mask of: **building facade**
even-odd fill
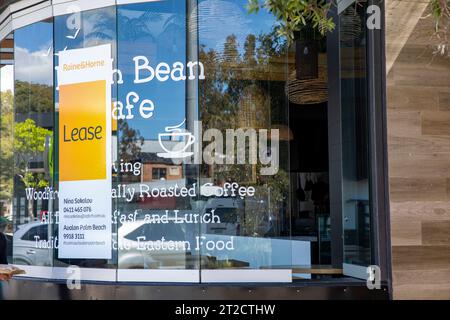
[[[334,30],[324,35],[313,29],[295,33],[293,40],[280,35],[280,21],[269,11],[249,12],[246,0],[101,0],[3,1],[0,15],[1,167],[1,215],[12,221],[6,232],[9,242],[8,260],[27,272],[4,286],[5,298],[52,298],[75,299],[104,298],[234,298],[243,299],[267,297],[293,299],[335,298],[358,299],[421,298],[414,290],[428,285],[427,277],[413,285],[410,274],[442,272],[450,265],[446,254],[448,229],[446,178],[448,162],[446,155],[446,84],[434,85],[434,69],[430,66],[427,90],[417,91],[409,72],[409,50],[418,50],[410,34],[402,34],[402,41],[390,34],[397,1],[339,1],[328,12],[335,24]],[[448,298],[448,288],[441,283],[440,293],[425,297]],[[82,290],[69,290],[67,281],[82,281]],[[423,14],[428,6],[415,4],[414,10]],[[436,108],[426,105],[422,93],[428,95]],[[418,101],[404,97],[414,93]]]
[[[442,274],[447,271],[450,261],[448,244],[449,227],[448,194],[447,145],[450,141],[447,133],[448,126],[445,122],[449,101],[445,99],[449,86],[448,79],[440,77],[448,72],[449,65],[449,57],[433,54],[437,41],[434,37],[433,19],[424,19],[430,12],[429,1],[405,2],[393,1],[386,6],[387,26],[386,24],[387,71],[388,131],[391,233],[392,248],[393,292],[395,299],[450,299],[450,279]],[[409,12],[408,19],[400,20],[405,12]]]

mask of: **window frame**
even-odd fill
[[[384,27],[385,23],[385,8],[382,0],[369,0],[370,4],[381,4],[382,30],[374,30],[369,32],[369,64],[370,106],[371,133],[374,137],[371,141],[371,160],[374,165],[372,169],[372,179],[373,227],[374,261],[381,267],[383,280],[391,284],[391,267],[389,225],[389,191],[387,155],[386,114],[386,73],[384,61],[385,53],[384,45],[385,41]],[[45,1],[35,0],[23,0],[8,5],[0,15],[0,40],[5,38],[14,30],[55,16],[67,14],[67,9],[76,4],[82,11],[117,5],[161,1],[159,0],[101,0],[97,1],[85,0],[76,0],[72,1],[62,0]],[[332,215],[332,222],[336,227],[332,236],[332,249],[342,253],[342,243],[339,239],[339,234],[342,235],[342,211],[340,214]],[[328,37],[329,58],[328,66],[336,69],[336,62],[339,57],[338,52],[339,48],[333,45],[338,39],[335,31]],[[335,77],[339,78],[338,72],[329,79],[330,89],[330,101],[340,101],[339,91],[340,87]],[[334,184],[330,179],[330,191],[338,192],[343,187],[338,183]],[[338,256],[332,265],[342,263],[342,257]],[[339,8],[332,11],[332,15],[337,16]],[[329,136],[340,138],[341,133]],[[330,142],[330,151],[334,150],[331,141]],[[331,104],[329,110],[336,109]],[[339,4],[350,1],[342,0]],[[334,127],[336,123],[328,123]],[[166,177],[169,172],[166,168]],[[340,112],[337,108],[334,112]],[[190,35],[196,40],[194,35]]]
[[[372,263],[379,266],[381,271],[381,279],[383,283],[391,285],[390,227],[388,165],[387,159],[386,96],[385,36],[385,9],[383,0],[369,0],[368,5],[378,5],[381,10],[381,29],[367,30],[367,75],[369,94],[369,108],[368,112],[370,136],[369,147],[369,159],[371,164],[370,177],[371,221],[371,241]],[[347,7],[332,7],[330,15],[337,25],[327,38],[328,58],[329,79],[329,131],[330,169],[330,193],[331,223],[335,226],[332,230],[332,251],[337,252],[333,257],[332,264],[335,268],[343,265],[343,235],[342,184],[339,179],[342,175],[342,152],[341,148],[342,134],[341,120],[340,49],[340,38],[339,33],[340,23],[339,14]],[[346,2],[351,4],[354,0]]]

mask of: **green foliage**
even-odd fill
[[[127,122],[123,120],[118,120],[119,132],[119,154],[120,158],[126,161],[132,161],[138,158],[141,151],[142,146],[144,142],[144,138],[143,137],[138,130],[131,128]]]
[[[52,132],[42,127],[36,126],[35,121],[31,119],[26,119],[24,122],[16,123],[14,129],[15,136],[14,134],[15,142],[14,147],[16,152],[23,154],[29,154],[34,157],[36,155],[45,151],[45,141],[46,137],[52,134]]]
[[[248,4],[247,8],[249,13],[257,13],[260,9],[265,8],[275,16],[280,22],[280,27],[278,30],[279,35],[287,37],[288,41],[291,42],[294,40],[294,34],[305,27],[311,27],[316,30],[322,35],[324,35],[328,32],[334,30],[335,26],[333,19],[328,17],[328,13],[334,1],[322,0],[248,0]]]
[[[27,113],[29,112],[38,113],[53,112],[53,88],[54,87],[42,84],[38,84],[22,81],[17,80],[15,83],[15,90],[14,101],[16,113]],[[30,96],[34,98],[30,101]]]
[[[11,169],[13,166],[13,141],[12,137],[13,117],[13,93],[9,90],[0,93],[1,100],[0,104],[1,108],[0,127],[0,200],[10,200],[12,196],[13,186],[13,173]]]
[[[266,129],[275,124],[285,123],[286,119],[281,118],[283,113],[274,110],[284,110],[285,104],[284,90],[277,90],[273,88],[279,85],[284,88],[284,81],[268,81],[271,71],[286,59],[287,47],[286,39],[279,36],[276,28],[269,33],[257,35],[248,34],[244,42],[240,46],[235,35],[231,34],[226,39],[223,45],[223,52],[213,49],[205,50],[205,46],[200,48],[200,59],[208,72],[205,79],[199,83],[199,110],[202,121],[203,129],[216,128],[225,136],[227,129],[249,128],[254,126],[258,127],[258,123],[249,123],[247,128],[242,120],[247,116],[243,112],[246,102],[252,103],[258,110],[252,111],[260,113],[261,126]],[[262,164],[225,164],[203,165],[201,170],[205,176],[210,177],[218,184],[228,181],[235,181],[243,185],[253,185],[257,191],[253,205],[246,206],[244,231],[247,236],[262,236],[266,235],[267,230],[259,230],[263,218],[269,213],[277,215],[282,209],[287,197],[286,191],[289,186],[289,177],[281,164],[277,174],[270,176],[260,175]],[[244,153],[249,154],[249,144]]]
[[[41,173],[35,174],[34,173],[27,171],[22,178],[22,180],[25,186],[31,188],[39,189],[44,188],[49,186],[49,183],[45,178],[44,174]]]
[[[431,3],[431,8],[432,14],[436,22],[436,28],[439,29],[439,25],[442,18],[446,16],[450,18],[450,1],[448,0],[432,0]]]
[[[29,171],[29,164],[31,160],[37,158],[37,156],[45,151],[45,143],[46,137],[52,135],[51,131],[36,125],[34,120],[28,119],[23,122],[17,123],[14,126],[14,150],[17,158],[16,169],[26,187],[32,187],[36,188],[48,186],[48,182],[44,178],[43,174],[34,174]]]
[[[438,43],[437,42],[435,53],[443,56],[446,55],[450,56],[448,31],[450,26],[450,0],[431,0],[431,14],[435,22],[435,37]]]
[[[1,132],[0,173],[0,199],[11,200],[13,189],[13,177],[14,173],[18,174],[26,187],[41,188],[47,187],[49,184],[42,173],[37,174],[30,171],[28,167],[30,161],[37,157],[41,153],[45,151],[45,138],[53,133],[52,132],[35,124],[34,120],[28,118],[26,121],[14,124],[13,104],[14,96],[11,91],[1,92],[1,124],[0,128]],[[16,157],[16,163],[14,166],[14,153]]]

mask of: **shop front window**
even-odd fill
[[[202,127],[203,157],[201,168],[200,184],[205,190],[210,189],[214,196],[203,198],[203,214],[212,216],[215,222],[202,224],[201,232],[203,245],[202,252],[209,259],[203,260],[204,278],[214,281],[216,276],[211,271],[215,269],[250,269],[291,268],[294,251],[299,264],[309,264],[308,243],[291,239],[291,210],[289,144],[293,137],[289,124],[289,102],[285,94],[289,70],[289,53],[286,41],[278,37],[276,31],[276,19],[265,11],[255,15],[248,15],[246,7],[247,1],[236,0],[218,1],[205,0],[198,3],[198,17],[199,59],[205,67],[205,79],[199,82],[199,115]]]
[[[367,45],[367,34],[364,27],[365,6],[350,6],[340,14],[338,25],[340,60],[335,66],[330,61],[330,39],[309,27],[296,32],[292,43],[279,34],[280,21],[266,9],[252,15],[247,11],[248,0],[210,0],[188,1],[169,0],[165,1],[143,1],[89,10],[74,10],[18,29],[0,43],[15,49],[11,62],[0,66],[1,88],[1,174],[0,213],[12,220],[13,262],[21,265],[62,267],[75,266],[92,269],[91,280],[100,272],[110,281],[217,282],[290,282],[296,280],[333,277],[340,270],[327,274],[333,262],[366,266],[372,262],[372,232],[370,126]],[[330,100],[330,79],[339,74],[340,99]],[[336,250],[334,244],[343,240],[343,249]],[[340,131],[335,137],[334,126],[338,124]],[[339,199],[339,203],[330,205],[330,199]]]
[[[117,100],[117,88],[112,84],[111,73],[115,66],[117,45],[116,26],[116,7],[107,7],[93,10],[83,11],[72,10],[69,14],[54,17],[55,77],[55,118],[58,128],[58,135],[55,139],[56,143],[55,158],[56,166],[55,183],[58,187],[58,199],[54,200],[59,212],[55,233],[59,236],[59,246],[55,253],[55,266],[65,267],[74,265],[85,268],[98,268],[115,269],[117,265],[117,251],[113,250],[117,239],[117,225],[111,217],[117,208],[117,202],[111,198],[111,188],[117,184],[117,175],[110,160],[114,157],[117,136],[114,124],[109,117],[113,102]],[[110,272],[103,271],[106,280],[116,280],[115,271]]]
[[[371,252],[372,212],[370,192],[371,171],[370,154],[370,134],[368,87],[367,52],[367,34],[364,27],[365,21],[365,6],[349,6],[340,16],[342,26],[340,48],[342,62],[341,67],[341,90],[342,120],[343,184],[344,248],[344,263],[362,266],[368,266],[372,260]],[[353,26],[351,31],[349,26]]]
[[[158,273],[154,269],[180,271],[185,282],[198,281],[198,272],[182,272],[188,269],[198,269],[198,253],[193,249],[194,240],[198,233],[198,223],[187,222],[182,218],[186,215],[192,215],[195,210],[191,196],[198,184],[196,174],[178,158],[171,157],[171,150],[182,150],[186,137],[187,114],[186,107],[186,83],[182,69],[186,64],[186,8],[184,2],[172,0],[166,1],[143,3],[118,6],[117,13],[118,47],[118,62],[119,78],[123,80],[118,85],[118,100],[113,117],[117,118],[118,126],[118,143],[117,162],[131,162],[139,166],[141,178],[138,183],[129,183],[127,178],[135,172],[119,172],[120,186],[133,193],[133,197],[118,199],[118,248],[119,280],[136,280],[136,272],[129,269],[148,269],[147,273],[141,273],[144,279],[156,279],[156,281],[171,281],[162,273]],[[124,114],[124,110],[132,110],[130,114]],[[132,219],[121,218],[133,214]]]
[[[9,58],[6,64],[0,66],[0,216],[4,217],[12,222],[15,215],[13,210],[17,201],[13,194],[14,188],[14,171],[12,170],[14,166],[14,154],[13,150],[14,140],[13,130],[14,116],[13,110],[14,96],[14,89],[13,42],[11,34],[9,38],[5,39],[0,42],[0,47],[9,52],[4,54],[4,58]],[[5,233],[8,240],[8,249],[7,256],[8,262],[12,263],[12,238],[14,230],[11,222],[5,230]]]
[[[14,31],[14,125],[13,129],[14,137],[14,195],[15,201],[14,212],[13,263],[21,265],[44,266],[53,266],[53,248],[55,244],[50,217],[54,212],[52,199],[44,195],[51,194],[54,186],[53,181],[52,153],[54,128],[53,97],[53,24],[52,19],[30,25]]]

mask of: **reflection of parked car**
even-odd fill
[[[276,235],[276,227],[278,222],[275,216],[268,211],[268,206],[266,201],[259,199],[246,199],[227,197],[219,197],[215,198],[210,198],[204,206],[203,213],[211,213],[214,209],[214,213],[220,217],[221,223],[217,224],[207,224],[203,226],[202,233],[212,234],[237,236],[241,235],[264,236],[272,236]]]
[[[186,265],[187,251],[184,245],[185,237],[185,232],[180,224],[176,224],[169,220],[169,223],[146,223],[142,220],[130,222],[125,223],[118,229],[119,268],[185,268]],[[174,246],[170,246],[169,240],[175,242]],[[160,241],[164,238],[165,244],[163,245]],[[160,240],[159,247],[156,241]],[[145,246],[147,250],[142,250]],[[151,250],[152,247],[156,249]]]
[[[39,240],[48,241],[48,224],[45,224],[38,221],[20,225],[13,236],[13,264],[25,265],[52,266],[52,250],[47,248],[39,248],[36,243],[37,236]]]
[[[205,206],[204,213],[212,213],[212,212],[220,218],[220,223],[212,223],[204,224],[202,227],[203,232],[207,234],[237,235],[235,236],[241,235],[241,225],[244,219],[243,203],[241,199],[228,197],[228,198],[222,197],[224,198],[213,198],[208,200]]]

